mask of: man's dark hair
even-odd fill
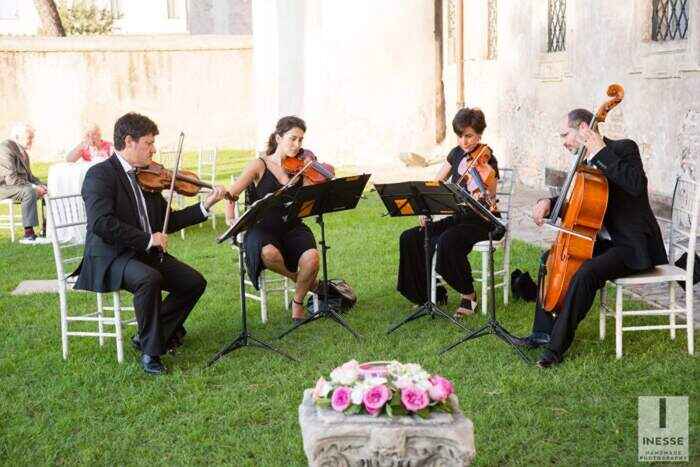
[[[132,112],[124,115],[117,120],[114,127],[114,146],[116,150],[120,151],[125,148],[125,139],[127,135],[138,141],[142,136],[151,135],[155,136],[159,134],[158,126],[152,120],[145,116]]]
[[[586,109],[579,108],[573,110],[568,113],[568,124],[570,128],[578,129],[581,123],[584,122],[590,126],[593,117],[593,113]]]
[[[463,108],[458,111],[452,122],[453,130],[457,136],[461,136],[464,131],[467,127],[471,127],[478,135],[482,134],[486,127],[485,117],[482,111],[478,108]]]

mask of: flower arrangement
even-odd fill
[[[375,364],[369,363],[360,365],[356,360],[351,360],[334,369],[330,374],[330,382],[323,378],[319,378],[311,395],[317,406],[348,414],[365,414],[377,416],[383,413],[389,416],[416,415],[425,418],[433,411],[453,412],[448,400],[449,396],[454,393],[453,384],[447,379],[438,375],[430,375],[418,364],[403,364],[397,361]]]

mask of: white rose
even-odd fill
[[[340,367],[333,370],[330,375],[332,381],[338,384],[346,386],[352,385],[356,380],[358,376],[357,370],[353,369],[348,369]]]
[[[413,382],[412,379],[404,376],[400,376],[394,381],[394,385],[399,389],[404,389],[413,386]]]
[[[421,389],[428,391],[433,387],[432,383],[427,379],[420,379],[415,381],[415,385]]]
[[[357,387],[351,390],[351,402],[356,405],[360,405],[362,403],[364,394],[364,390],[360,387]]]
[[[385,384],[387,381],[387,379],[383,377],[369,377],[364,380],[365,386],[370,387],[370,388],[376,386]]]

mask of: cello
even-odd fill
[[[557,313],[560,309],[571,281],[583,262],[592,258],[595,239],[602,225],[608,203],[608,182],[601,170],[581,164],[586,155],[585,145],[581,144],[575,158],[547,224],[558,231],[556,238],[550,249],[546,265],[546,273],[543,290],[540,290],[540,302],[546,312]],[[611,84],[606,91],[610,98],[601,105],[589,124],[590,128],[595,131],[599,123],[604,122],[609,111],[619,104],[624,96],[624,88],[618,84]],[[559,214],[563,211],[561,224],[557,225]]]

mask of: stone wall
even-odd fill
[[[400,152],[414,152],[433,158],[443,157],[456,142],[450,123],[457,107],[457,68],[464,67],[466,105],[482,107],[489,123],[483,140],[491,144],[502,165],[518,168],[521,183],[543,188],[545,169],[567,170],[570,158],[563,151],[558,133],[559,122],[567,111],[578,106],[595,110],[605,99],[606,86],[617,81],[627,89],[624,101],[610,113],[602,132],[613,138],[632,137],[639,145],[652,193],[670,196],[675,177],[683,172],[692,177],[699,149],[700,75],[700,2],[689,2],[690,30],[688,40],[654,43],[650,40],[651,0],[570,0],[566,2],[566,52],[546,54],[548,2],[544,0],[514,2],[507,0],[443,0],[444,72],[448,135],[443,144],[435,146],[435,87],[433,17],[433,2],[427,0],[330,2],[318,0],[267,0],[254,2],[256,143],[261,148],[278,117],[292,112],[303,116],[309,125],[306,144],[328,161],[374,171],[376,181],[398,173]],[[464,3],[464,63],[456,63],[456,4]],[[496,55],[489,60],[489,4],[495,4]],[[426,177],[436,172],[435,166],[425,169]]]
[[[434,81],[433,2],[424,0],[331,2],[323,0],[267,0],[253,2],[255,101],[257,121],[257,145],[261,150],[279,117],[297,113],[307,121],[308,127],[304,144],[323,159],[335,164],[356,166],[366,170],[398,163],[398,153],[405,151],[423,152],[431,149],[435,138]]]
[[[173,146],[180,131],[186,134],[185,147],[195,148],[203,144],[221,147],[251,148],[254,140],[254,125],[252,99],[252,42],[250,36],[223,36],[156,35],[49,38],[27,37],[0,37],[0,138],[4,139],[14,121],[27,121],[33,124],[37,131],[32,157],[38,160],[57,160],[60,152],[72,147],[80,141],[82,126],[90,120],[102,126],[104,138],[111,140],[115,119],[129,111],[144,113],[156,121],[160,128],[159,147]]]
[[[638,142],[652,194],[671,195],[676,177],[681,173],[696,178],[700,140],[700,2],[689,2],[689,36],[687,40],[655,43],[650,40],[651,0],[626,0],[615,2],[600,0],[566,2],[566,52],[546,53],[547,29],[547,1],[521,2],[516,10],[502,0],[497,2],[497,58],[486,60],[486,40],[488,36],[486,2],[465,2],[466,46],[464,62],[466,105],[482,107],[487,116],[488,126],[484,139],[493,146],[502,164],[518,168],[521,182],[534,187],[543,187],[545,167],[566,170],[570,160],[561,146],[558,130],[561,118],[571,108],[582,107],[594,110],[606,99],[605,92],[608,84],[616,82],[625,86],[625,100],[608,115],[608,121],[601,126],[602,132],[612,138],[631,138]],[[449,109],[454,109],[457,65],[447,65],[445,76]]]

